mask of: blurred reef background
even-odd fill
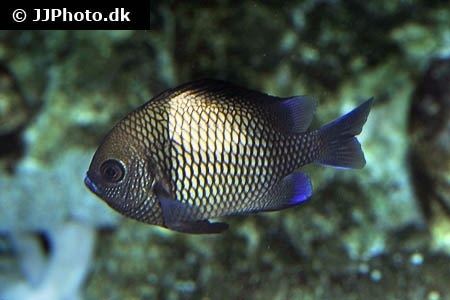
[[[147,31],[4,31],[0,32],[0,300],[130,299],[450,299],[450,9],[447,1],[310,1],[219,1],[196,5],[187,1],[152,2],[151,29]],[[306,94],[316,97],[319,103],[314,127],[327,122],[372,96],[377,100],[361,137],[368,165],[361,171],[342,171],[314,166],[305,169],[313,178],[315,193],[310,202],[299,208],[247,217],[229,218],[231,230],[219,236],[194,236],[179,234],[121,218],[84,187],[83,178],[91,157],[102,137],[121,117],[159,92],[184,82],[205,77],[222,79],[279,96]]]

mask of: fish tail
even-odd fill
[[[360,144],[355,136],[361,133],[363,125],[365,124],[373,102],[373,98],[370,98],[352,111],[325,125],[319,129],[319,136],[322,146],[322,150],[320,155],[316,162],[324,165],[342,168],[358,169],[364,167],[366,161]]]

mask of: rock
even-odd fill
[[[29,108],[23,95],[21,95],[19,87],[14,75],[6,66],[0,63],[0,133],[0,137],[12,132],[16,131],[25,126],[29,112]]]
[[[450,58],[446,59],[436,59],[430,63],[429,67],[425,73],[415,92],[409,118],[409,127],[412,137],[411,141],[410,156],[411,169],[415,190],[424,210],[429,217],[431,213],[431,205],[438,202],[442,207],[436,208],[446,211],[450,216],[450,84]]]

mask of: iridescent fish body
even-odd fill
[[[224,223],[211,223],[207,219],[225,216],[279,210],[301,204],[312,196],[312,187],[308,176],[298,171],[303,166],[313,162],[343,168],[363,168],[365,161],[361,147],[355,136],[360,133],[370,111],[372,98],[351,112],[317,130],[307,131],[314,114],[315,102],[306,96],[284,98],[274,97],[218,80],[200,80],[164,92],[129,114],[114,127],[106,137],[95,154],[85,179],[86,185],[113,208],[125,215],[143,222],[163,226],[176,231],[192,233],[218,233],[229,227]]]

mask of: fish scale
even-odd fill
[[[315,101],[305,96],[284,98],[274,97],[218,80],[202,80],[189,83],[164,92],[126,116],[107,135],[95,153],[85,179],[86,186],[109,205],[124,215],[140,221],[188,233],[218,233],[228,228],[226,223],[211,223],[207,219],[224,216],[285,209],[305,202],[313,194],[309,177],[297,170],[304,165],[313,162],[341,168],[362,168],[366,162],[361,147],[355,136],[360,133],[369,113],[372,100],[367,101],[346,115],[316,130],[308,131],[315,109]]]
[[[288,174],[308,161],[297,161],[303,151],[298,151],[298,146],[303,136],[285,138],[270,125],[268,119],[258,123],[251,116],[260,113],[257,108],[239,98],[231,102],[227,102],[219,97],[213,97],[207,93],[199,94],[178,95],[170,99],[170,104],[169,126],[173,145],[171,153],[171,161],[176,161],[170,172],[176,187],[176,197],[179,201],[199,207],[201,212],[200,218],[208,218],[224,215],[230,215],[254,209],[259,205],[258,201],[276,182],[275,178]],[[194,174],[203,184],[193,184],[190,174]],[[184,158],[193,156],[197,158],[189,165]],[[201,197],[190,197],[198,194],[194,191],[201,191]],[[225,182],[220,182],[220,175],[225,176]],[[221,165],[228,165],[227,170],[222,170]],[[284,155],[289,156],[289,161],[284,160]],[[259,144],[264,151],[258,151]],[[252,193],[250,193],[248,186],[252,186]],[[269,148],[263,147],[268,144],[273,146]],[[273,174],[268,178],[263,174]],[[304,148],[307,153],[312,149]],[[254,172],[254,168],[258,168],[258,172]]]

